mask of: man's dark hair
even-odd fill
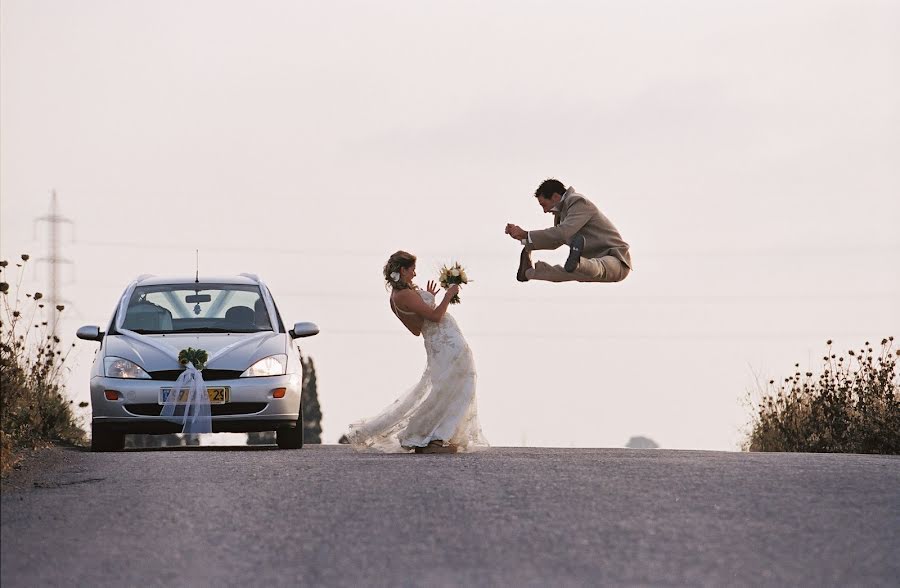
[[[552,198],[553,194],[557,193],[561,195],[565,193],[566,189],[563,183],[556,179],[551,178],[542,182],[536,190],[535,193],[535,197],[541,196],[546,199]]]

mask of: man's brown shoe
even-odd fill
[[[524,247],[520,255],[520,262],[517,273],[517,280],[524,283],[530,279],[526,275],[526,270],[534,268],[530,255],[530,250]]]

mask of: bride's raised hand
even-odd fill
[[[460,290],[460,285],[456,284],[452,284],[446,291],[446,296],[450,298],[451,298],[457,294]]]
[[[435,295],[439,292],[439,289],[437,283],[431,280],[429,280],[427,284],[427,290],[430,294]]]

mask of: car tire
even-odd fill
[[[277,446],[281,449],[302,449],[304,440],[303,437],[303,428],[302,423],[298,422],[296,426],[283,427],[276,430],[276,440]]]
[[[91,452],[111,452],[124,450],[125,442],[125,433],[111,431],[104,427],[92,423],[91,430]]]

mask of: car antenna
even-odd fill
[[[196,268],[195,283],[199,283],[199,249],[197,249],[196,251],[195,249],[196,257]]]

